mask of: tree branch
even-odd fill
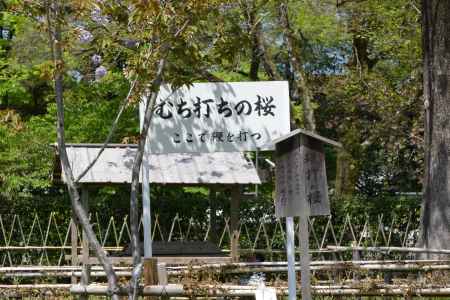
[[[111,126],[108,134],[100,150],[97,154],[96,156],[86,168],[83,172],[81,172],[79,176],[75,179],[75,183],[78,183],[96,163],[105,149],[108,145],[117,127],[120,118],[127,105],[128,104],[138,80],[138,76],[136,79],[134,79],[131,85],[127,95],[123,101],[115,118]]]

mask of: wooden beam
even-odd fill
[[[172,265],[195,264],[204,264],[225,263],[227,264],[232,262],[230,256],[162,256],[160,257],[155,257],[158,263],[166,263]],[[121,264],[128,265],[132,264],[132,257],[127,256],[125,257],[110,257],[111,262],[115,265],[119,265]],[[95,265],[99,264],[98,259],[93,256],[88,258],[91,265]]]

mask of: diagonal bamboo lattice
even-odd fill
[[[310,219],[310,247],[314,260],[341,260],[346,259],[345,255],[351,254],[327,249],[327,246],[389,247],[410,247],[414,245],[417,234],[418,221],[410,216],[387,216],[379,215],[376,219],[372,219],[367,216],[355,218],[347,214],[344,218],[322,217],[315,217]],[[7,215],[0,215],[0,267],[27,265],[59,266],[68,264],[65,259],[66,255],[70,254],[70,230],[73,220],[61,217],[55,211],[44,217],[39,215],[27,216],[15,214]],[[268,255],[271,260],[284,260],[285,228],[282,220],[266,217],[261,218],[250,221],[240,220],[239,233],[241,253],[251,255],[255,254]],[[192,217],[183,217],[177,214],[168,222],[167,217],[162,220],[157,213],[152,220],[152,236],[154,240],[167,241],[177,241],[208,240],[211,235],[211,224],[207,221],[196,220]],[[128,216],[103,218],[93,213],[90,217],[94,229],[102,245],[113,254],[120,251],[129,243],[130,235]],[[230,240],[230,232],[229,217],[224,217],[217,222],[221,229],[217,245],[225,251],[229,250]],[[387,258],[386,254],[381,253],[367,252],[360,255],[366,255],[368,259]],[[405,258],[405,254],[389,254],[389,258],[396,258],[400,255]],[[81,235],[78,233],[78,245],[81,245]],[[143,224],[141,219],[140,227],[141,233]],[[298,230],[298,221],[295,228]]]

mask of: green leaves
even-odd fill
[[[52,167],[52,150],[49,144],[43,144],[42,139],[46,140],[44,135],[48,134],[47,127],[44,132],[37,128],[32,129],[24,125],[18,130],[16,125],[6,123],[3,116],[3,120],[0,124],[0,164],[3,166],[0,169],[0,197],[8,199],[17,199],[23,197],[31,197],[34,191],[44,189],[50,187],[50,179]]]

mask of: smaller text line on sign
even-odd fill
[[[149,149],[151,153],[223,152],[267,150],[274,150],[273,140],[290,132],[289,97],[289,90],[287,81],[271,81],[265,82],[209,83],[196,83],[191,86],[186,86],[173,90],[167,85],[161,86],[156,105],[150,130]],[[141,121],[146,101],[145,96],[140,106]]]

